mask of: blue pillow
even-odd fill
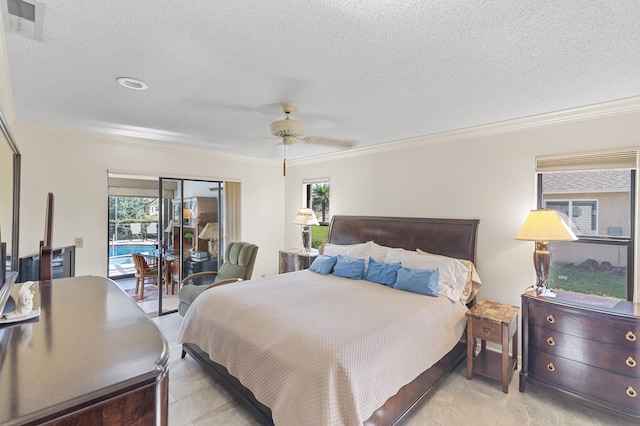
[[[330,274],[335,265],[337,260],[337,256],[319,255],[312,264],[309,268],[310,271],[316,272],[325,275]]]
[[[397,272],[401,267],[401,262],[393,263],[376,262],[373,258],[370,258],[367,272],[364,279],[373,282],[393,287],[397,277]]]
[[[395,289],[407,291],[434,297],[438,297],[438,291],[439,269],[432,270],[409,268],[402,267],[397,272],[397,278],[394,287]]]
[[[364,259],[353,259],[342,255],[338,255],[336,264],[334,268],[334,275],[351,279],[358,280],[362,278],[364,273],[365,262]]]

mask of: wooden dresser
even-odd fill
[[[640,420],[640,341],[640,304],[613,299],[556,290],[556,297],[543,297],[531,289],[522,294],[522,366],[520,374],[520,392],[524,391],[527,383],[534,383],[584,404],[635,421]]]
[[[41,317],[23,323],[0,325],[0,425],[33,425],[37,424],[72,425],[167,425],[169,344],[152,320],[112,281],[105,278],[89,276],[38,282],[33,306],[41,306]]]

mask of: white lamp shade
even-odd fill
[[[173,221],[174,220],[170,220],[167,226],[163,231],[169,233],[172,232],[174,226]]]
[[[519,240],[536,241],[573,241],[578,239],[567,224],[561,217],[557,211],[553,210],[532,210],[529,214],[517,235],[515,239]]]
[[[295,219],[294,219],[293,223],[297,225],[319,225],[317,218],[313,211],[309,208],[302,208],[296,215]]]
[[[198,236],[198,238],[202,239],[211,240],[216,239],[217,241],[219,234],[219,230],[218,223],[216,222],[208,222],[202,230]]]

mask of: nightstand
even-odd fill
[[[312,249],[308,254],[298,249],[286,249],[279,251],[279,273],[284,273],[308,269],[315,259],[319,254],[317,250]]]
[[[517,366],[517,345],[518,307],[484,300],[480,300],[466,313],[467,319],[467,379],[471,379],[473,372],[492,379],[501,381],[503,392],[508,394],[508,385],[512,375]],[[501,353],[486,350],[486,341],[501,344]],[[475,354],[476,338],[481,340],[481,348],[477,355]],[[509,344],[513,339],[512,356],[509,358]]]

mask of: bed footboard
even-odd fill
[[[397,423],[419,406],[421,401],[432,393],[466,358],[466,330],[461,339],[455,347],[438,362],[415,379],[400,389],[397,394],[388,399],[384,405],[374,412],[372,416],[364,422],[364,426],[384,426],[393,425]],[[235,400],[252,414],[260,425],[273,425],[272,416],[270,408],[259,402],[250,390],[243,386],[238,379],[231,375],[225,367],[210,360],[209,356],[195,344],[183,344],[183,357],[186,352],[190,355],[233,396]]]

